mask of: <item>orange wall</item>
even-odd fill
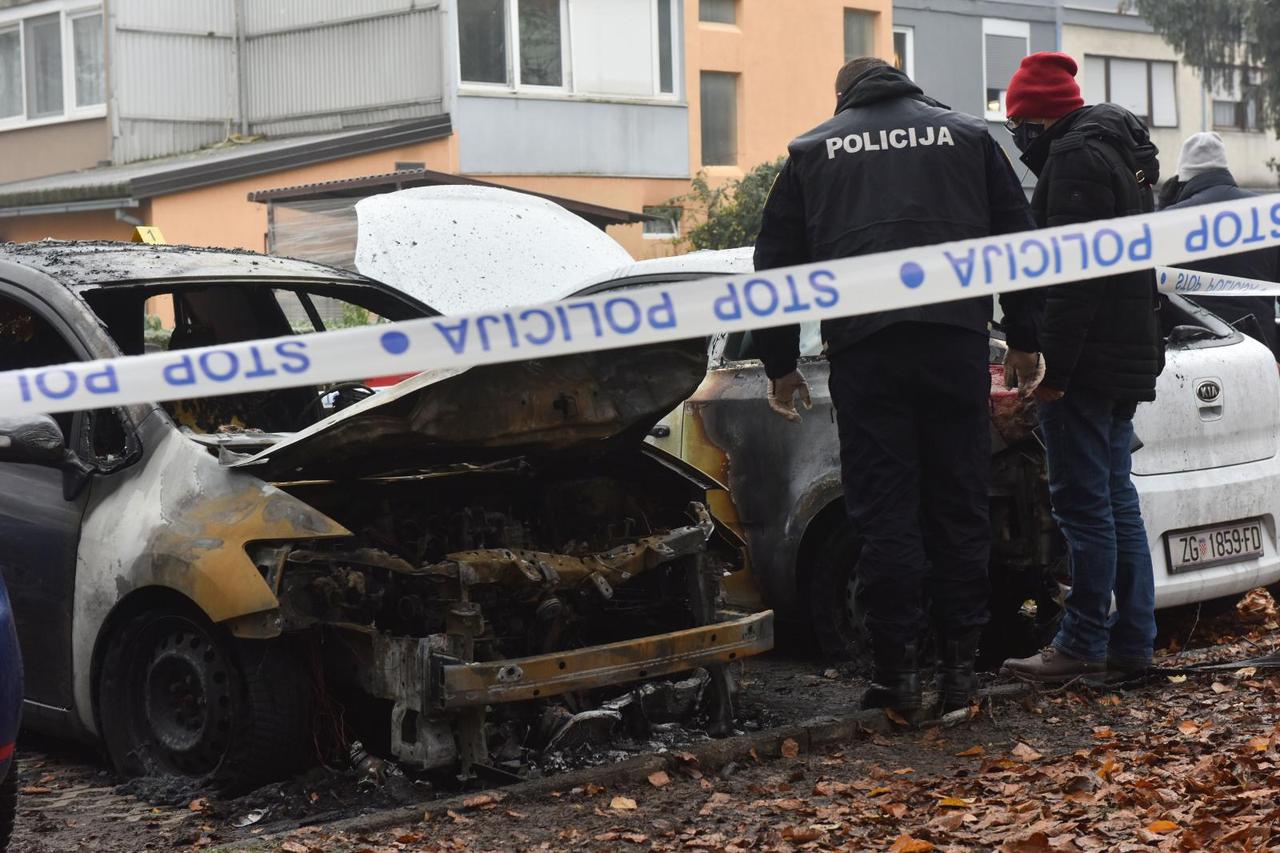
[[[158,226],[168,243],[235,248],[264,251],[267,226],[267,205],[248,201],[247,194],[252,191],[393,172],[395,161],[421,161],[430,169],[457,173],[457,136],[233,181],[164,196],[157,197],[128,212],[149,225]],[[116,220],[112,211],[89,212],[0,219],[0,240],[22,242],[46,238],[130,240],[134,226]]]
[[[834,109],[834,79],[844,60],[844,9],[858,9],[877,13],[876,54],[887,59],[892,57],[892,0],[738,0],[736,25],[704,23],[698,20],[698,2],[691,0],[685,4],[686,62],[686,86],[689,94],[692,174],[701,170],[700,74],[703,70],[739,73],[738,104],[739,167],[708,167],[708,174],[732,175],[784,154],[788,141],[829,117]]]
[[[9,218],[0,218],[0,241],[27,242],[50,238],[76,240],[108,239],[113,240],[130,240],[134,226],[117,220],[111,210]],[[140,208],[128,210],[129,214],[145,220],[147,209],[145,202]]]
[[[246,178],[156,198],[151,201],[151,218],[148,223],[159,227],[169,243],[250,249],[261,252],[266,250],[267,205],[247,201],[247,193],[254,191],[392,172],[396,161],[423,161],[428,169],[457,172],[457,135],[450,138],[350,157],[339,160]]]

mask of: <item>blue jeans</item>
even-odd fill
[[[1072,657],[1087,661],[1105,661],[1108,657],[1150,662],[1156,632],[1153,568],[1137,494],[1131,478],[1132,406],[1085,390],[1071,390],[1059,401],[1039,404],[1039,417],[1046,447],[1053,512],[1067,542],[1071,580],[1064,619],[1052,645]],[[1114,592],[1116,613],[1110,612]]]

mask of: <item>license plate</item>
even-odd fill
[[[1235,523],[1166,534],[1165,538],[1169,559],[1170,572],[1175,574],[1227,563],[1237,562],[1259,557],[1264,554],[1262,520],[1254,519]]]

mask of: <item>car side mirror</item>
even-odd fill
[[[25,416],[0,416],[0,462],[24,463],[48,467],[62,468],[67,462],[69,455],[64,443],[64,437],[58,423],[49,415],[29,415]]]

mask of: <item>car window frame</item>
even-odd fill
[[[75,326],[68,322],[51,302],[32,288],[8,277],[0,277],[0,298],[11,299],[31,311],[60,335],[77,357],[77,362],[91,361],[100,358],[120,357],[121,353],[111,340],[110,353],[96,354],[95,348],[78,333]],[[126,453],[130,450],[129,444],[137,441],[139,419],[129,406],[113,406],[99,410],[79,409],[72,413],[70,435],[64,437],[67,446],[85,463],[92,464],[97,461],[88,427],[91,422],[90,411],[109,411],[122,420],[125,433],[134,436],[126,442]],[[97,317],[88,305],[68,291],[71,303],[67,308],[83,310],[96,322]]]

